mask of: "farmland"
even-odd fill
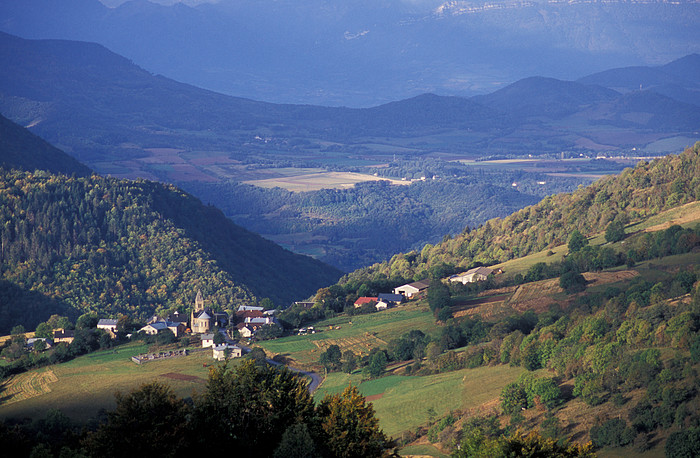
[[[304,336],[292,336],[259,343],[271,355],[281,354],[292,359],[294,366],[311,369],[318,368],[319,355],[330,345],[336,344],[344,351],[351,349],[360,355],[367,354],[372,347],[385,348],[388,341],[414,329],[419,329],[427,334],[438,328],[432,315],[425,304],[414,302],[408,305],[373,314],[350,317],[342,316],[322,321],[314,325],[318,333]]]

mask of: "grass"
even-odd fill
[[[339,393],[351,383],[357,385],[361,393],[366,396],[383,395],[378,399],[372,400],[381,427],[389,435],[395,437],[404,431],[412,430],[428,422],[428,409],[433,408],[439,417],[457,409],[463,410],[482,409],[490,410],[491,406],[496,407],[502,388],[515,380],[525,369],[501,365],[491,367],[482,367],[426,376],[389,376],[374,380],[362,381],[362,376],[356,373],[351,374],[337,373],[330,374],[316,393],[316,399],[320,399],[327,394]]]
[[[318,333],[304,336],[292,336],[259,343],[268,352],[274,354],[282,354],[295,360],[297,365],[304,367],[311,367],[318,366],[318,360],[321,352],[330,345],[337,344],[344,351],[350,348],[357,353],[367,353],[373,347],[385,348],[388,341],[399,337],[410,330],[419,329],[427,334],[438,329],[434,319],[427,307],[421,303],[411,303],[411,304],[371,314],[348,317],[344,315],[319,322],[314,325]]]
[[[60,409],[69,416],[82,422],[96,415],[101,408],[109,409],[115,407],[114,392],[128,392],[142,384],[155,380],[159,380],[171,386],[178,396],[185,397],[192,396],[194,391],[203,391],[208,375],[208,368],[204,366],[214,364],[209,351],[194,353],[186,357],[150,362],[140,365],[133,363],[130,357],[147,351],[147,345],[136,343],[131,343],[112,350],[101,351],[80,357],[68,362],[46,368],[36,369],[13,377],[6,381],[2,394],[3,402],[0,406],[0,417],[34,418],[44,418],[47,406]],[[18,391],[17,403],[10,395],[15,391],[14,385],[36,388],[39,379],[44,378],[47,371],[51,371],[55,377],[55,381],[42,385],[42,389],[28,392],[29,388]]]

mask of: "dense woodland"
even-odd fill
[[[291,253],[233,224],[214,208],[203,206],[200,201],[173,187],[145,181],[122,181],[98,177],[78,178],[39,172],[32,173],[1,171],[0,176],[0,211],[2,322],[0,329],[6,333],[13,325],[21,324],[30,330],[56,312],[74,318],[90,310],[106,316],[130,315],[136,319],[171,310],[188,311],[198,288],[213,307],[225,309],[267,297],[282,305],[307,296],[317,288],[338,278],[339,272],[317,261]],[[289,273],[303,271],[305,275],[292,278]]]

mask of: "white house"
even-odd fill
[[[427,290],[428,289],[430,280],[427,279],[403,285],[393,289],[393,294],[400,294],[409,299]]]
[[[97,324],[97,329],[102,329],[108,333],[112,338],[116,338],[117,319],[100,319]]]
[[[449,279],[450,282],[459,282],[464,284],[487,280],[488,277],[494,270],[483,266],[474,268],[460,274],[451,276]]]
[[[214,347],[214,336],[216,336],[212,333],[213,334],[202,334],[201,337],[202,348]]]
[[[375,308],[378,310],[384,310],[388,308],[389,307],[389,303],[383,300],[380,300],[380,301],[376,303]]]
[[[228,358],[237,358],[242,356],[242,348],[236,345],[222,344],[217,346],[212,346],[212,357],[217,360],[222,361],[227,358],[227,350],[228,352]]]

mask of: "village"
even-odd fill
[[[102,318],[96,321],[95,327],[111,339],[124,341],[142,336],[159,337],[165,342],[173,341],[188,336],[187,342],[202,345],[196,350],[181,349],[149,352],[132,357],[132,361],[138,364],[169,358],[186,356],[193,351],[211,351],[212,359],[219,361],[243,356],[250,350],[247,346],[254,340],[263,340],[282,336],[285,330],[276,316],[277,310],[269,310],[257,305],[242,305],[232,314],[206,306],[201,290],[198,290],[190,314],[174,312],[163,317],[155,315],[143,326],[130,332],[120,329],[120,319],[112,318]],[[404,305],[410,300],[425,297],[431,282],[430,278],[394,287],[391,293],[380,293],[376,296],[360,296],[353,304],[359,313],[370,313]],[[51,329],[51,337],[40,337],[28,332],[24,347],[25,351],[42,352],[60,343],[71,344],[74,340],[76,331],[66,326]],[[448,282],[466,284],[484,281],[492,274],[499,274],[501,270],[496,270],[485,267],[477,267],[444,279]],[[291,334],[302,335],[314,334],[321,331],[312,325],[291,330]],[[315,302],[296,302],[304,307],[311,307]]]

